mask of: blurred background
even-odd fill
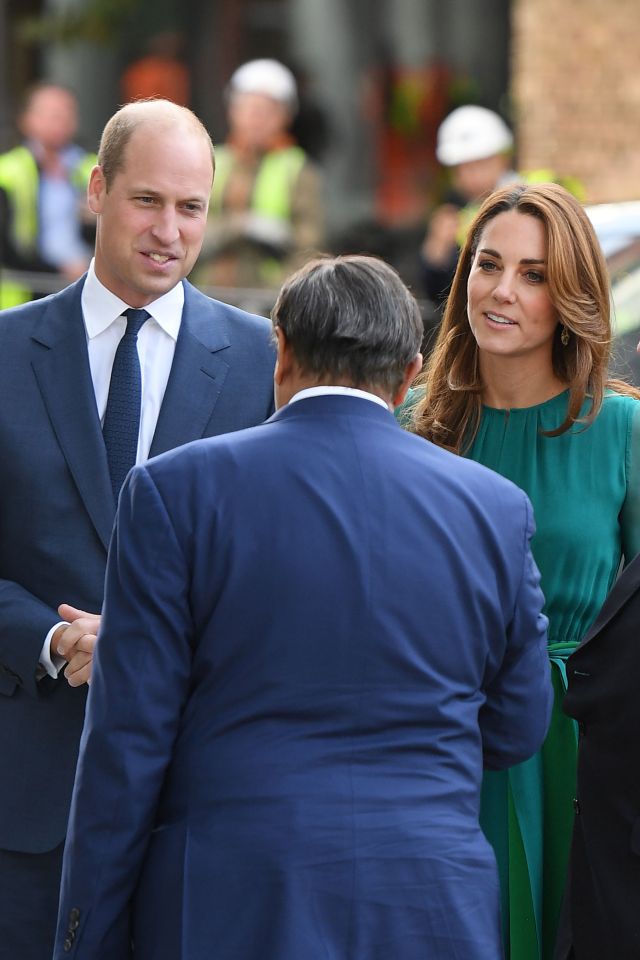
[[[224,91],[236,67],[255,57],[274,57],[292,70],[298,85],[299,109],[292,126],[297,141],[322,172],[324,183],[325,249],[376,253],[393,263],[420,296],[419,251],[430,212],[447,192],[449,171],[438,164],[435,154],[437,129],[445,116],[461,104],[478,104],[500,113],[514,132],[516,170],[545,168],[580,181],[587,204],[616,203],[640,198],[640,0],[434,0],[155,0],[0,0],[0,150],[7,150],[20,140],[15,121],[24,92],[37,80],[55,81],[71,88],[79,102],[79,129],[75,140],[88,150],[95,151],[104,122],[127,97],[127,76],[154,56],[177,68],[170,73],[176,100],[182,98],[203,120],[217,144],[228,134]],[[639,257],[625,259],[625,278]],[[634,215],[627,204],[627,233]],[[428,325],[431,307],[426,305],[425,321]]]

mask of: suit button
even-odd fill
[[[80,912],[79,908],[73,907],[75,908],[71,908],[69,915],[69,921],[75,921],[79,920],[80,916]]]
[[[79,926],[79,920],[75,919],[76,920],[70,920],[68,926],[68,930],[70,933],[74,933],[77,929]]]
[[[572,802],[573,804],[573,808],[576,815],[580,815],[580,806],[579,802],[577,798],[574,798]]]
[[[73,943],[73,939],[69,936],[68,935],[63,944],[63,947],[64,951],[68,953],[72,949]]]

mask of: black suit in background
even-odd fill
[[[568,662],[569,686],[563,709],[578,721],[580,735],[576,813],[563,915],[555,957],[559,960],[638,960],[640,956],[640,554],[625,569],[606,600],[595,623]]]

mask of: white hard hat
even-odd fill
[[[494,112],[483,107],[472,105],[466,105],[458,108],[446,117],[438,129],[436,155],[439,162],[446,166],[453,166],[470,161],[483,159],[509,150],[513,144],[513,135],[500,116]]]
[[[239,67],[233,74],[229,83],[229,90],[230,94],[247,92],[264,94],[286,105],[293,113],[297,108],[297,90],[295,78],[290,70],[279,62],[273,59],[258,59],[248,62]]]

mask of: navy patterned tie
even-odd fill
[[[116,352],[112,369],[107,403],[103,425],[103,435],[107,453],[107,458],[112,487],[116,501],[123,482],[128,472],[136,462],[141,406],[141,373],[137,347],[137,336],[142,326],[150,315],[146,310],[129,308],[121,314],[127,317],[127,326]]]

